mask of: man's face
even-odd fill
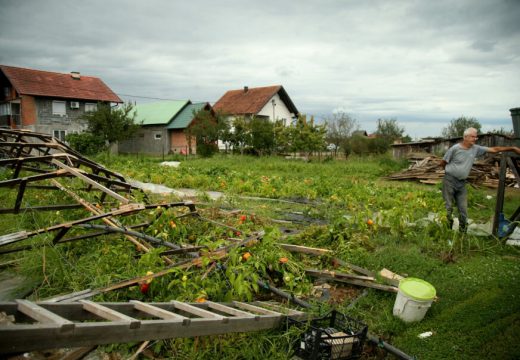
[[[476,132],[472,132],[465,136],[464,139],[466,142],[467,143],[473,145],[475,144],[478,137]]]

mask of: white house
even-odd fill
[[[246,85],[243,89],[227,91],[214,105],[213,109],[231,118],[242,116],[246,118],[251,117],[257,117],[268,119],[272,121],[279,120],[283,120],[286,125],[290,124],[292,120],[296,119],[299,114],[297,109],[285,90],[280,84],[275,86],[248,88]]]

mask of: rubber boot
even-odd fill
[[[459,232],[463,234],[466,234],[467,232],[467,223],[463,222],[464,223],[459,223]]]

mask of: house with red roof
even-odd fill
[[[231,121],[237,117],[250,118],[258,118],[274,121],[281,120],[285,126],[289,125],[298,117],[299,113],[296,107],[285,90],[281,85],[250,88],[246,85],[243,89],[227,91],[213,106],[214,111],[220,113]],[[227,150],[229,145],[219,140],[218,146],[220,150]]]
[[[63,140],[66,134],[70,132],[79,132],[85,130],[87,124],[79,118],[86,112],[94,111],[99,103],[119,103],[123,102],[102,80],[96,77],[82,75],[78,72],[64,73],[51,72],[10,66],[0,65],[0,127],[24,129],[52,135]]]
[[[246,86],[242,89],[228,91],[214,104],[213,109],[230,118],[235,118],[241,116],[247,118],[255,117],[268,119],[272,121],[281,120],[287,125],[300,114],[285,89],[280,85],[251,88]]]

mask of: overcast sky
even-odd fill
[[[77,71],[100,78],[123,99],[142,103],[157,99],[186,99],[215,103],[227,90],[258,86],[283,85],[300,112],[320,118],[328,117],[335,111],[343,111],[356,118],[362,129],[373,132],[378,118],[395,118],[412,138],[438,135],[451,120],[463,115],[478,118],[485,131],[501,128],[513,129],[509,108],[520,107],[520,0],[366,0],[295,0],[291,1],[205,0],[148,0],[144,1],[80,0],[0,0],[0,64],[60,72]]]

